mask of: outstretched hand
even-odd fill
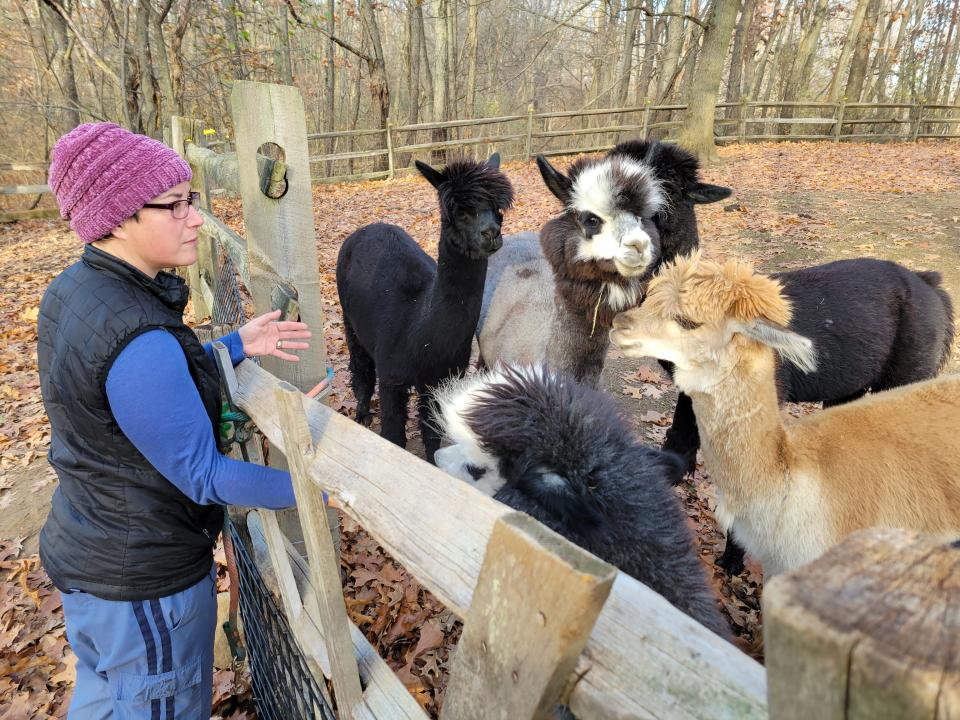
[[[298,362],[300,358],[288,352],[290,350],[301,350],[309,348],[309,343],[304,341],[312,337],[306,323],[292,321],[277,321],[282,311],[278,309],[252,319],[238,330],[243,346],[244,353],[248,356],[262,355],[271,355],[287,361]]]

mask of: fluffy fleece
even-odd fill
[[[651,283],[644,304],[616,317],[611,338],[628,356],[653,356],[675,363],[675,384],[692,399],[707,467],[718,489],[718,518],[762,564],[766,573],[777,574],[814,559],[855,529],[879,525],[901,527],[954,538],[960,530],[960,448],[960,376],[947,376],[898,388],[786,423],[779,412],[776,351],[798,367],[811,370],[821,361],[814,343],[790,329],[791,303],[780,280],[761,276],[741,262],[713,263],[694,255],[667,266]]]
[[[445,435],[455,444],[436,453],[438,466],[477,486],[498,500],[529,515],[655,590],[683,611],[725,638],[729,635],[696,552],[693,537],[682,508],[671,487],[679,469],[676,457],[637,443],[630,426],[609,397],[566,376],[534,368],[500,369],[447,384],[438,394],[437,418]]]

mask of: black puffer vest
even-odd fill
[[[105,387],[107,373],[118,354],[135,336],[162,327],[178,339],[211,421],[211,431],[217,435],[220,401],[217,371],[192,331],[181,320],[189,292],[180,278],[162,271],[154,280],[114,256],[88,245],[80,261],[62,272],[51,284],[41,300],[38,324],[38,361],[43,399],[52,429],[49,459],[61,482],[53,497],[52,507],[40,537],[41,560],[48,575],[59,590],[81,590],[107,600],[149,600],[178,592],[201,580],[211,569],[213,544],[222,524],[222,507],[197,505],[160,474],[124,435],[110,410]],[[158,418],[158,422],[176,422],[176,418]]]

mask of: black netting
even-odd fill
[[[327,703],[302,654],[295,642],[283,611],[265,584],[251,556],[244,532],[231,522],[230,529],[239,577],[239,594],[243,633],[252,680],[253,691],[259,717],[263,720],[336,720],[336,715]]]

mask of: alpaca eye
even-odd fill
[[[598,232],[603,223],[602,219],[591,213],[582,213],[580,216],[580,221],[585,230],[592,234]]]
[[[678,315],[674,317],[674,321],[682,328],[686,330],[694,330],[702,326],[702,323],[699,323],[692,320],[683,316]]]

